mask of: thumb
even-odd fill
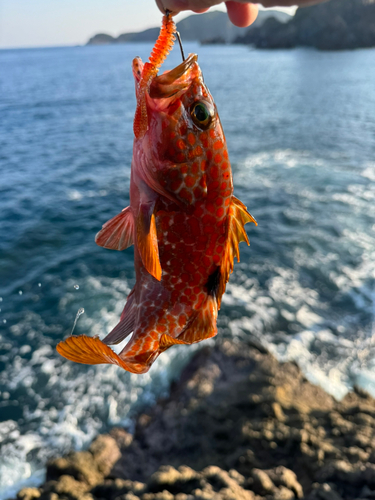
[[[258,7],[253,4],[241,3],[234,1],[227,1],[226,4],[229,19],[235,26],[240,27],[246,27],[252,24],[256,20],[258,13]]]

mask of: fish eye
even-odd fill
[[[215,114],[213,106],[206,102],[198,101],[193,104],[190,111],[193,121],[199,128],[203,129],[207,129],[211,124],[214,118]]]

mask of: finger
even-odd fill
[[[190,10],[197,13],[202,13],[207,11],[211,7],[219,4],[223,2],[223,0],[156,0],[157,5],[163,13],[167,9],[174,13],[176,13],[187,10]]]
[[[325,0],[260,0],[260,2],[263,6],[267,8],[280,6],[285,7],[297,5],[298,6],[309,6],[324,2]]]
[[[253,23],[256,19],[258,14],[258,9],[257,5],[240,3],[235,1],[227,1],[226,4],[229,19],[235,26],[242,27],[246,27]]]

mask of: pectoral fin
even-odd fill
[[[101,231],[97,233],[95,240],[98,245],[108,249],[118,250],[121,251],[133,245],[134,241],[134,219],[132,211],[130,207],[127,207],[119,214],[104,224]]]
[[[156,227],[155,216],[153,212],[154,210],[154,203],[152,204],[141,204],[138,216],[137,215],[136,225],[137,245],[143,264],[148,272],[159,281],[161,280],[162,272],[159,256]]]
[[[248,213],[244,204],[239,200],[233,196],[229,209],[227,227],[227,240],[225,246],[224,253],[220,267],[220,281],[218,291],[218,305],[220,309],[221,298],[223,294],[230,275],[233,269],[235,255],[239,263],[240,259],[239,248],[239,243],[243,241],[250,245],[244,226],[247,222],[253,222],[256,226],[257,224],[256,220]]]

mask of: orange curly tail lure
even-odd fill
[[[140,81],[139,82],[137,92],[137,105],[133,128],[135,136],[138,139],[142,138],[146,133],[148,126],[148,120],[146,102],[146,92],[148,92],[153,79],[157,74],[160,67],[163,63],[173,47],[175,39],[174,33],[176,32],[176,27],[171,14],[168,14],[163,17],[163,22],[159,36],[156,42],[149,59],[144,65]]]

